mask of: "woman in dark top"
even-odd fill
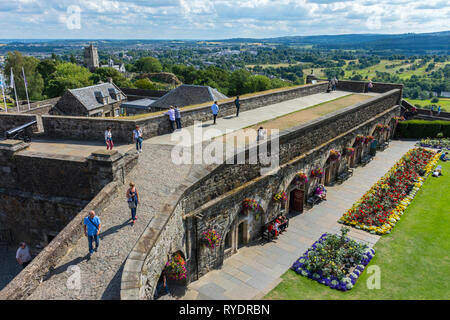
[[[128,190],[126,195],[129,207],[131,210],[132,221],[133,225],[137,219],[136,214],[137,206],[139,202],[139,196],[136,188],[134,183],[130,181],[130,187]]]

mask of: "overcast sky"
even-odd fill
[[[115,39],[222,39],[238,37],[252,37],[259,38],[292,35],[318,35],[323,34],[432,32],[449,30],[450,12],[450,0],[370,0],[348,1],[310,0],[124,0],[120,1],[112,0],[0,0],[0,38],[7,39],[15,38],[38,39],[64,38]]]

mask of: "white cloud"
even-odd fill
[[[73,37],[96,38],[143,38],[212,39],[238,37],[267,37],[289,35],[307,35],[378,32],[383,33],[426,32],[448,30],[448,23],[450,16],[450,6],[447,0],[427,0],[426,2],[414,0],[362,0],[358,1],[304,0],[18,0],[14,1],[1,1],[0,6],[0,28],[9,32],[3,37],[14,38],[69,38]],[[81,30],[69,30],[64,26],[67,19],[66,9],[71,5],[78,5],[81,10]],[[376,21],[376,26],[370,23],[367,21]]]

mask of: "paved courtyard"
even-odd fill
[[[289,269],[293,262],[299,257],[325,232],[338,232],[343,225],[337,223],[338,219],[380,178],[400,159],[402,155],[414,146],[414,142],[398,141],[392,141],[385,151],[377,153],[374,159],[364,167],[360,167],[354,170],[353,176],[342,184],[327,188],[327,200],[300,215],[291,218],[287,231],[280,235],[278,239],[269,243],[257,243],[241,248],[236,254],[225,260],[221,269],[212,271],[189,285],[186,294],[182,299],[216,300],[261,299],[282,280],[280,276]],[[351,228],[349,236],[356,240],[372,246],[376,243],[380,236],[370,234],[364,231]]]

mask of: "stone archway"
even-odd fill
[[[182,279],[176,279],[170,276],[170,273],[166,266],[164,267],[156,284],[153,300],[172,300],[176,297],[181,297],[185,295],[187,288],[187,273],[186,278]],[[186,269],[186,259],[184,253],[180,250],[173,253],[169,259],[173,259],[175,257],[180,257],[184,263]]]
[[[287,198],[285,212],[291,216],[303,213],[305,205],[307,194],[307,183],[300,182],[294,177],[286,190]]]

